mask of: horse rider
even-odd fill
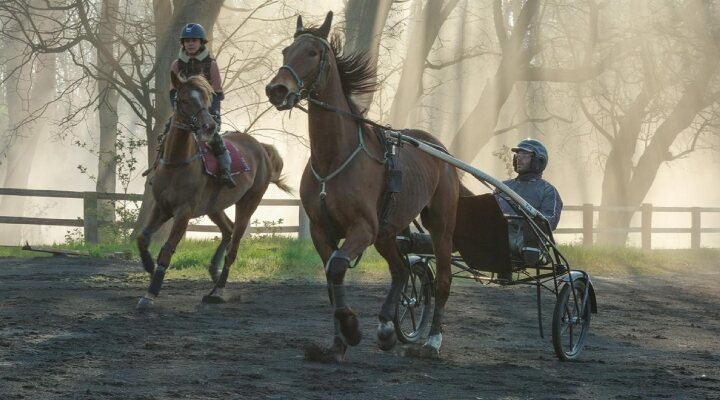
[[[214,91],[212,101],[209,110],[216,122],[216,129],[209,143],[211,149],[217,158],[220,169],[220,175],[224,184],[230,187],[237,186],[230,172],[231,157],[220,134],[221,118],[221,101],[225,100],[219,68],[216,61],[210,54],[207,45],[208,41],[205,30],[199,23],[188,23],[182,29],[179,37],[181,45],[179,56],[171,65],[171,70],[179,75],[183,75],[187,78],[196,75],[203,75],[211,85]],[[171,105],[175,110],[177,101],[177,91],[171,83],[171,88],[169,93]]]
[[[521,141],[511,149],[513,153],[513,167],[518,176],[502,182],[506,185],[541,213],[548,220],[550,230],[555,230],[559,222],[563,203],[558,191],[552,184],[541,177],[548,163],[548,153],[546,148],[539,140],[528,138]],[[511,219],[509,223],[509,231],[511,251],[522,252],[526,262],[532,263],[532,254],[529,261],[526,248],[532,247],[536,240],[535,235],[528,232],[528,226]],[[502,211],[506,215],[518,215],[508,195],[496,190],[494,194]]]

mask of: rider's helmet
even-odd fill
[[[531,166],[532,171],[539,173],[543,171],[546,167],[548,162],[548,153],[546,148],[539,140],[528,138],[518,143],[515,147],[511,148],[511,151],[515,152],[522,150],[532,153],[533,155]],[[515,154],[513,157],[513,165],[514,169],[517,169],[517,159]]]
[[[182,29],[180,35],[180,41],[187,39],[200,39],[203,44],[207,43],[207,39],[205,30],[202,25],[195,23],[187,23]]]

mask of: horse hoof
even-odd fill
[[[154,299],[144,296],[142,297],[141,297],[137,304],[136,308],[139,310],[144,310],[148,309],[152,307],[154,303]]]
[[[385,351],[389,351],[395,346],[397,342],[397,338],[394,325],[392,321],[387,321],[385,322],[380,322],[378,326],[377,331],[378,345],[381,350]]]
[[[206,295],[202,297],[202,302],[206,304],[221,304],[226,303],[226,301],[223,297],[215,295]]]
[[[340,325],[340,329],[347,345],[354,346],[358,345],[362,339],[362,335],[359,326],[359,321],[355,313],[348,307],[346,308],[336,309],[334,316],[338,321]]]

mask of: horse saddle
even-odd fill
[[[222,138],[230,155],[231,159],[230,171],[232,176],[251,171],[251,168],[246,160],[237,148],[231,142],[224,138]],[[205,142],[199,142],[198,145],[205,171],[209,175],[216,177],[220,176],[220,170],[218,160],[209,146],[209,144]]]

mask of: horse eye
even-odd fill
[[[314,57],[318,55],[317,51],[315,50],[310,50],[308,54],[310,57]]]

